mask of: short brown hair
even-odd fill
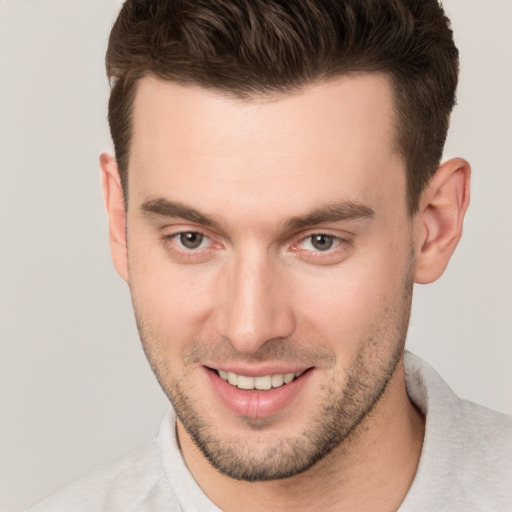
[[[458,73],[458,51],[454,44],[449,22],[438,0],[126,0],[112,29],[106,56],[107,73],[110,80],[109,123],[124,192],[127,199],[127,170],[132,127],[131,112],[138,81],[148,75],[173,82],[197,85],[239,98],[247,98],[295,89],[312,82],[326,80],[352,72],[385,72],[390,78],[394,89],[398,147],[405,160],[407,170],[408,206],[411,214],[417,210],[419,196],[439,165],[449,124],[449,117],[454,104]]]

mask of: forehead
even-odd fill
[[[307,194],[324,194],[331,189],[338,195],[368,195],[370,189],[375,189],[391,170],[398,168],[403,174],[403,165],[396,150],[392,90],[386,76],[376,73],[344,76],[328,82],[313,84],[291,93],[253,98],[249,100],[234,99],[200,87],[186,86],[150,78],[141,79],[134,103],[129,172],[130,198],[139,195],[142,202],[155,193],[192,195],[207,192],[209,197],[235,194],[247,201],[274,201],[268,188],[275,187],[301,197]],[[358,201],[362,197],[344,197]]]

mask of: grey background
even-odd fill
[[[141,351],[132,315],[128,290],[111,266],[107,240],[107,227],[99,185],[98,154],[111,146],[105,118],[108,87],[102,66],[108,32],[121,2],[117,0],[0,0],[0,495],[0,511],[18,511],[76,477],[117,458],[154,436],[167,405]],[[445,6],[452,20],[462,62],[461,85],[445,157],[464,156],[473,166],[473,196],[463,239],[443,279],[432,285],[417,287],[408,347],[433,365],[461,396],[512,414],[512,200],[512,96],[512,2],[508,0],[446,0]]]

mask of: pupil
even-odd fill
[[[188,247],[186,248],[193,249],[199,247],[202,241],[203,237],[200,233],[192,232],[188,232],[180,234],[180,240],[183,246]]]
[[[333,244],[333,237],[326,235],[318,234],[320,235],[314,235],[313,238],[312,243],[315,248],[319,250],[327,250],[331,248]]]

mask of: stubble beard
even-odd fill
[[[292,477],[309,469],[349,438],[363,419],[367,417],[383,395],[402,358],[409,321],[412,297],[412,275],[406,277],[401,303],[393,308],[386,307],[377,320],[360,342],[360,349],[354,362],[343,378],[334,372],[336,356],[330,353],[306,354],[308,360],[331,360],[333,369],[314,415],[308,418],[300,434],[290,438],[280,438],[265,432],[267,426],[272,424],[271,420],[245,418],[245,428],[243,433],[236,437],[227,437],[221,425],[210,425],[204,412],[207,408],[201,402],[201,392],[193,386],[183,386],[180,382],[186,382],[186,377],[177,380],[156,347],[158,346],[147,325],[136,314],[139,331],[145,353],[160,384],[175,409],[177,416],[192,440],[212,466],[228,477],[249,482],[277,480]],[[184,359],[189,361],[197,359],[197,354],[202,351],[200,342],[193,342]],[[265,360],[283,360],[268,353]]]

